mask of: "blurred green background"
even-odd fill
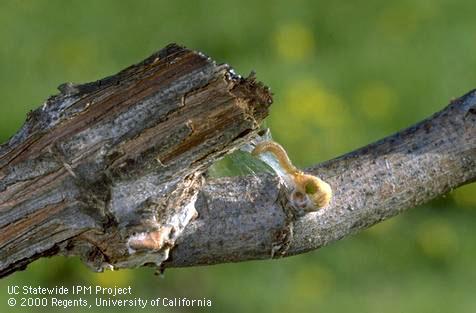
[[[473,3],[467,0],[349,1],[131,1],[19,1],[3,0],[0,4],[0,142],[6,141],[21,126],[28,111],[38,106],[64,82],[86,82],[102,78],[144,58],[168,43],[175,42],[203,51],[219,62],[228,62],[243,76],[255,69],[258,77],[272,88],[276,98],[266,125],[272,129],[273,137],[287,148],[296,165],[305,166],[343,154],[408,126],[443,108],[450,100],[476,87],[476,22]],[[134,296],[208,298],[213,301],[212,311],[219,312],[476,312],[476,183],[456,190],[446,196],[380,224],[355,236],[314,252],[278,261],[262,261],[194,268],[168,270],[163,278],[155,277],[151,269],[125,270],[100,274],[91,272],[77,260],[58,257],[39,260],[22,272],[18,272],[0,281],[0,312],[22,312],[27,310],[7,307],[7,285],[20,284],[48,286],[86,284],[109,286],[132,286]],[[208,311],[203,308],[189,309],[174,307],[173,311]],[[119,309],[123,312],[140,311],[133,309]]]

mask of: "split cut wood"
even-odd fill
[[[19,132],[0,148],[0,275],[5,276],[25,267],[34,260],[44,256],[60,255],[79,256],[94,269],[135,267],[145,265],[168,267],[186,266],[286,256],[318,248],[445,193],[476,178],[476,92],[472,91],[449,105],[442,111],[410,128],[356,151],[307,170],[330,183],[335,194],[331,204],[318,212],[291,219],[277,178],[270,174],[205,180],[203,174],[213,162],[255,138],[272,102],[270,91],[253,77],[241,78],[227,65],[218,65],[205,55],[172,44],[140,63],[99,81],[80,85],[64,84],[59,87],[61,93],[48,99],[43,106],[32,112]]]

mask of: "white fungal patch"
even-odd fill
[[[135,253],[136,253],[136,249],[135,249],[131,247],[131,243],[141,242],[145,241],[148,234],[144,232],[142,233],[135,234],[130,237],[129,238],[126,245],[129,253],[131,255]]]
[[[140,266],[147,263],[153,263],[158,266],[169,257],[170,250],[175,244],[176,239],[181,235],[184,229],[197,214],[195,206],[198,196],[198,188],[190,198],[190,200],[182,208],[178,213],[174,214],[165,221],[161,221],[164,225],[155,230],[137,233],[130,236],[127,240],[126,245],[129,255],[135,255],[129,260],[115,265],[118,267],[130,267],[131,265]]]

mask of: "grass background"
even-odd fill
[[[476,79],[476,22],[473,3],[465,0],[343,1],[282,0],[274,1],[91,1],[19,1],[3,0],[0,4],[0,141],[4,142],[21,126],[28,111],[42,104],[49,95],[57,93],[56,86],[66,81],[85,82],[100,79],[140,60],[172,41],[204,52],[219,62],[228,62],[243,76],[256,69],[258,78],[273,88],[275,99],[267,124],[276,140],[285,146],[297,165],[304,166],[335,157],[404,128],[443,108],[450,100],[474,88]],[[151,269],[125,270],[100,274],[92,273],[77,260],[58,257],[36,261],[25,271],[16,273],[0,281],[0,312],[45,311],[45,308],[8,308],[7,285],[21,284],[47,286],[89,284],[107,286],[132,286],[133,296],[209,298],[213,301],[212,311],[221,312],[432,312],[476,312],[476,243],[476,185],[472,184],[458,189],[443,197],[378,225],[355,236],[314,252],[278,261],[264,261],[167,271],[163,279],[154,276]],[[202,309],[173,308],[173,311],[207,311]],[[139,311],[135,309],[121,309],[121,313]],[[229,166],[230,160],[221,163],[221,168]],[[66,310],[47,308],[51,312]],[[79,309],[71,312],[87,312]]]

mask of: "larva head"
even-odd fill
[[[332,196],[331,186],[317,177],[316,176],[300,173],[294,176],[295,187],[291,194],[290,199],[291,203],[298,209],[308,211],[316,211],[319,209],[328,205]]]

